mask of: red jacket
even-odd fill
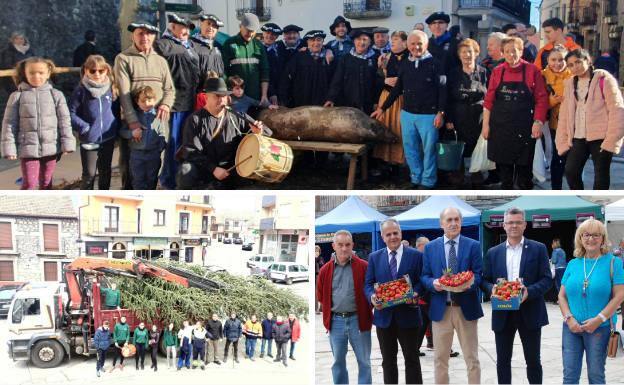
[[[355,297],[359,326],[360,331],[371,331],[373,319],[372,307],[368,302],[364,293],[365,274],[366,274],[368,263],[355,255],[351,257],[351,264],[354,283]],[[317,283],[317,295],[318,301],[322,304],[323,318],[323,323],[327,331],[331,330],[332,285],[334,268],[335,264],[333,260],[324,265],[319,272]]]
[[[548,93],[545,87],[545,82],[540,70],[534,65],[521,59],[522,66],[511,68],[507,62],[500,65],[495,68],[492,73],[484,103],[484,109],[492,110],[495,100],[495,93],[497,88],[501,82],[501,77],[503,69],[505,70],[504,81],[522,81],[522,70],[526,71],[526,75],[525,82],[530,90],[533,94],[534,104],[534,118],[542,122],[546,122],[546,118],[549,107],[549,102]]]
[[[299,320],[295,318],[292,323],[291,332],[291,338],[292,342],[297,342],[301,336],[301,332]]]

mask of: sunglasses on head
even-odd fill
[[[106,69],[90,69],[87,71],[91,74],[97,74],[95,73],[103,74],[107,73],[108,70]]]

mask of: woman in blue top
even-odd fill
[[[555,267],[555,285],[558,294],[561,286],[561,281],[567,266],[567,260],[565,252],[561,247],[560,240],[559,238],[553,238],[552,243],[552,250],[551,262]]]
[[[579,226],[575,235],[575,247],[574,254],[576,258],[569,263],[562,280],[559,295],[559,305],[565,321],[562,334],[564,378],[563,384],[578,384],[581,374],[583,354],[586,354],[588,380],[592,384],[605,384],[605,365],[610,328],[609,318],[613,317],[613,323],[617,323],[616,309],[624,299],[624,269],[621,263],[613,263],[614,256],[609,252],[609,243],[605,225],[598,220],[588,219]]]

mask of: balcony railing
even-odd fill
[[[460,0],[459,5],[459,9],[484,9],[497,8],[506,12],[516,17],[525,23],[528,23],[530,18],[530,10],[531,4],[529,0]]]
[[[271,8],[269,5],[269,0],[236,0],[236,8],[237,18],[240,19],[242,18],[244,13],[252,13],[259,17],[259,21],[267,21],[271,19]]]
[[[377,19],[390,17],[392,13],[392,0],[344,0],[343,5],[344,17],[351,19]]]
[[[579,6],[571,8],[569,12],[569,18],[568,20],[570,24],[577,24],[585,26],[596,26],[598,19],[598,3],[593,3],[588,6]]]
[[[105,222],[100,219],[96,219],[88,220],[86,219],[81,221],[81,230],[86,234],[92,235],[103,234],[139,234],[136,221],[121,221]]]

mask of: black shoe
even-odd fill
[[[488,173],[488,177],[483,181],[483,185],[488,186],[500,183],[501,182],[499,177],[497,173],[495,171],[491,171]]]
[[[459,352],[455,352],[451,350],[450,356],[451,358],[459,356]]]
[[[273,362],[278,362],[282,360],[279,359],[274,359]]]
[[[289,358],[292,360],[295,360],[294,356],[291,355]]]
[[[422,357],[426,355],[424,352],[419,352],[419,356]]]
[[[273,358],[273,355],[271,354],[267,354],[267,357]]]
[[[259,358],[263,358],[264,357],[264,353],[261,353],[259,357]]]
[[[226,363],[228,358],[226,357],[224,357],[223,363]]]
[[[178,366],[177,371],[181,371],[181,367],[179,367]]]
[[[220,365],[221,365],[221,362],[217,361],[213,361],[215,364]]]
[[[139,370],[139,367],[137,363],[136,368],[136,370]]]

